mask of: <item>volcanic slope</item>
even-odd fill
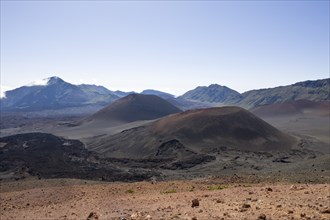
[[[96,136],[112,135],[127,129],[140,126],[153,120],[175,113],[181,112],[183,111],[163,99],[155,95],[131,94],[116,101],[99,111],[75,124],[64,126],[52,130],[46,131],[56,135],[73,139],[78,139],[93,138]]]
[[[261,117],[263,116],[267,117],[290,116],[298,114],[304,115],[308,115],[325,116],[329,117],[330,114],[329,109],[330,111],[330,102],[328,101],[318,101],[302,100],[298,100],[296,101],[292,101],[281,103],[279,103],[268,105],[259,106],[255,108],[251,109],[251,112]]]
[[[107,160],[100,160],[98,155],[85,149],[83,143],[77,140],[71,140],[44,133],[26,133],[0,138],[0,179],[23,179],[30,176],[37,176],[40,178],[77,178],[98,180],[100,177],[104,180],[117,181],[142,180],[148,178],[152,175],[148,171],[132,170],[128,171],[112,164]]]
[[[297,101],[292,101],[283,103],[279,103],[268,105],[260,106],[253,109],[250,111],[252,112],[274,126],[284,131],[301,135],[309,136],[309,138],[315,138],[325,143],[318,143],[316,148],[320,151],[329,152],[329,148],[330,140],[329,136],[330,130],[330,101],[319,101],[299,100]]]
[[[155,95],[131,94],[118,100],[97,112],[91,116],[87,118],[87,121],[92,121],[111,122],[117,124],[127,123],[135,121],[147,120],[151,120],[163,117],[172,114],[176,113],[181,112],[181,110],[163,99]]]
[[[110,157],[125,158],[151,158],[158,157],[160,151],[164,151],[165,147],[176,151],[180,150],[181,154],[187,155],[192,153],[199,154],[208,154],[223,149],[231,149],[245,151],[287,151],[295,143],[296,139],[283,133],[251,113],[239,107],[221,107],[219,108],[213,108],[197,110],[192,110],[172,115],[151,123],[140,127],[129,129],[115,135],[95,140],[87,145],[89,148]]]

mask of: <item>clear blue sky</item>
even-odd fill
[[[123,1],[70,1],[1,1],[1,83],[2,91],[24,85],[32,81],[56,75],[71,83],[84,83],[101,84],[112,90],[132,90],[139,91],[149,88],[166,91],[178,95],[199,85],[208,85],[214,83],[230,87],[240,92],[256,88],[262,88],[288,84],[299,81],[329,77],[329,1],[215,1],[160,1]]]

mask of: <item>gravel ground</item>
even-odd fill
[[[65,179],[37,180],[32,179],[13,182],[1,182],[0,205],[0,219],[122,219],[154,219],[158,220],[163,219],[236,219],[258,220],[265,219],[330,219],[330,184],[310,184],[266,183],[251,184],[237,183],[224,183],[220,179],[202,179],[179,181],[120,183],[110,183]]]

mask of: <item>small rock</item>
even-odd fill
[[[265,189],[269,192],[272,192],[274,190],[272,188],[268,187]]]
[[[224,201],[220,199],[218,199],[217,198],[216,203],[224,203]]]
[[[87,220],[94,220],[99,219],[99,217],[96,212],[92,212],[88,215]]]
[[[325,208],[321,210],[320,209],[320,213],[325,214],[330,214],[330,208]]]
[[[156,177],[152,177],[151,180],[151,184],[156,184],[157,182],[157,181]]]
[[[291,185],[290,188],[290,190],[296,190],[297,188],[297,186],[293,185]]]
[[[244,203],[242,206],[242,208],[247,209],[247,208],[251,208],[251,205],[249,204]]]
[[[278,208],[281,208],[283,206],[279,204],[280,205],[275,206]]]
[[[197,217],[192,217],[192,219],[190,220],[197,220]]]
[[[264,214],[260,214],[257,219],[258,220],[266,220],[266,215]]]
[[[306,217],[306,214],[305,213],[301,213],[300,216],[302,217]]]
[[[293,214],[293,210],[288,210],[288,214]]]
[[[149,220],[153,218],[149,215],[148,215],[144,218],[147,220]]]
[[[192,206],[192,208],[200,206],[199,205],[199,200],[197,199],[193,199],[192,202],[191,208]]]
[[[139,218],[142,217],[141,213],[139,212],[135,212],[137,213],[133,213],[131,216],[131,219],[134,220]]]

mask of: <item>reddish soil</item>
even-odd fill
[[[170,181],[153,183],[149,182],[123,183],[110,183],[62,179],[52,180],[28,180],[13,182],[2,182],[0,196],[0,219],[89,219],[110,219],[211,219],[294,219],[330,219],[330,213],[330,184],[295,184],[283,183],[275,184],[271,183],[251,184],[223,184],[219,179],[205,179],[185,181]],[[194,207],[191,206],[194,199]]]

